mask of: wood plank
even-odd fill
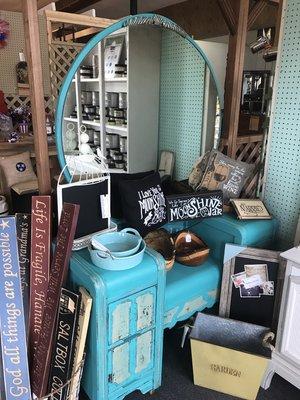
[[[179,3],[155,10],[155,12],[171,19],[184,29],[189,34],[193,36],[195,40],[201,40],[218,36],[228,35],[228,28],[222,15],[222,13],[218,5],[218,0],[187,0]],[[252,28],[254,30],[260,29],[271,26],[275,26],[277,11],[277,7],[268,3],[265,12],[259,15]],[[235,0],[231,0],[232,4],[234,5],[238,2]]]
[[[218,0],[218,4],[222,12],[222,14],[227,25],[229,30],[230,34],[234,35],[236,31],[236,25],[237,19],[235,13],[233,9],[232,4],[229,0]]]
[[[65,35],[65,39],[66,41],[70,41],[74,39],[78,39],[98,33],[102,29],[94,27],[90,27],[90,28],[83,29],[79,31],[77,31],[73,34],[69,34]]]
[[[224,136],[228,138],[228,147],[227,156],[235,158],[236,152],[236,143],[238,132],[240,105],[242,82],[242,76],[244,64],[245,49],[247,33],[248,16],[249,4],[249,0],[240,0],[237,4],[236,8],[237,20],[237,24],[236,35],[229,35],[229,42],[227,62],[225,86],[224,105]]]
[[[30,89],[30,97],[32,113],[32,118],[34,134],[34,144],[36,156],[36,162],[39,190],[40,194],[51,194],[51,183],[46,130],[43,85],[40,44],[40,37],[38,21],[37,4],[37,0],[23,0],[23,10],[24,30],[28,68]]]
[[[23,10],[22,6],[22,2],[23,4],[24,0],[0,0],[0,10],[5,11],[9,11],[20,12]],[[39,9],[44,7],[48,5],[53,2],[55,2],[58,0],[37,0],[37,8]]]
[[[250,30],[254,23],[262,12],[266,9],[267,5],[267,4],[266,0],[258,0],[252,8],[249,13],[248,20],[248,30]]]
[[[52,22],[59,22],[67,24],[78,25],[90,27],[97,27],[102,29],[106,28],[116,22],[118,20],[103,18],[95,17],[87,16],[89,15],[75,14],[69,13],[56,11],[46,10],[45,13],[46,19]]]
[[[85,8],[93,6],[93,5],[102,0],[58,0],[56,5],[56,9],[59,11],[70,12],[74,13],[79,11]]]

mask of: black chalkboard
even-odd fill
[[[167,213],[168,217],[168,222],[183,220],[199,219],[204,218],[220,216],[223,214],[223,194],[221,190],[217,190],[215,191],[206,191],[199,193],[188,194],[178,195],[172,195],[166,196]]]
[[[97,232],[104,229],[108,228],[108,218],[103,218],[102,215],[100,195],[108,195],[108,181],[106,180],[100,182],[75,186],[69,186],[62,188],[62,201],[80,205],[80,209],[75,237],[75,239]]]
[[[248,297],[250,298],[241,298],[239,288],[235,288],[235,287],[231,280],[232,289],[230,309],[229,317],[233,319],[239,320],[267,327],[271,327],[272,325],[274,309],[274,305],[276,296],[279,266],[279,262],[275,262],[265,261],[261,259],[255,263],[262,264],[266,264],[267,265],[269,281],[274,281],[274,295],[272,296],[265,295],[258,298]],[[248,264],[255,264],[254,259],[236,256],[235,259],[234,274],[244,271],[244,266]]]

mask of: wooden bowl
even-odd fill
[[[210,251],[207,245],[203,241],[203,240],[194,233],[190,231],[182,231],[175,237],[175,247],[176,261],[183,265],[190,266],[198,266],[202,264],[208,257]]]
[[[156,251],[162,255],[165,260],[165,268],[168,272],[173,266],[175,261],[175,253],[174,240],[170,235],[168,231],[162,228],[152,231],[145,236],[144,239],[147,245],[148,246]]]

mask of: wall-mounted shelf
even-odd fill
[[[127,82],[127,77],[117,77],[115,78],[104,79],[106,80],[104,81],[108,83],[113,82]]]
[[[112,133],[116,133],[124,135],[127,135],[127,126],[120,126],[105,124],[106,132]]]

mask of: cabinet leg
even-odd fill
[[[266,390],[270,387],[271,382],[274,375],[275,371],[271,363],[270,364],[269,366],[268,366],[262,381],[261,383],[261,387]]]
[[[154,389],[149,392],[151,396],[152,395],[155,394],[155,390]]]

